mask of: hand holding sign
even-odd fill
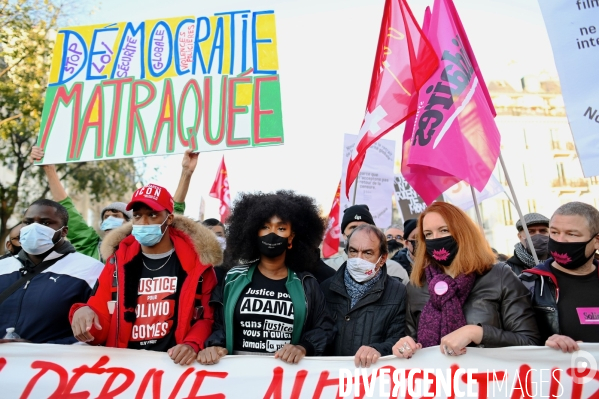
[[[286,344],[279,350],[275,354],[275,359],[280,359],[285,362],[291,364],[297,364],[306,354],[306,349],[299,345]]]
[[[93,326],[100,331],[102,328],[97,315],[90,307],[86,306],[79,309],[73,314],[73,318],[71,324],[72,329],[74,335],[76,339],[82,342],[88,342],[93,341],[94,338],[89,332]]]
[[[200,364],[205,365],[210,365],[217,364],[221,358],[228,354],[228,349],[221,347],[208,347],[199,352],[197,356],[197,360]]]

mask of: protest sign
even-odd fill
[[[468,210],[474,206],[470,185],[464,181],[461,182],[453,186],[444,193],[444,197],[447,201],[464,210]],[[504,188],[494,175],[491,175],[489,181],[482,192],[475,189],[477,202],[480,204],[482,201],[490,198],[505,192]]]
[[[391,224],[392,217],[393,173],[395,153],[395,142],[390,140],[378,140],[368,150],[359,174],[349,193],[349,200],[345,195],[341,195],[341,203],[340,216],[344,210],[351,206],[354,196],[354,190],[358,184],[355,198],[355,204],[367,204],[375,223],[378,227],[385,228]],[[346,193],[345,187],[347,167],[358,138],[357,135],[345,134],[344,138],[341,193]]]
[[[204,399],[213,398],[263,398],[318,399],[346,397],[351,398],[446,397],[493,398],[590,398],[599,396],[599,373],[597,367],[599,344],[581,344],[581,350],[570,354],[544,347],[518,347],[495,349],[468,348],[467,354],[457,357],[442,355],[438,347],[420,350],[410,359],[401,359],[391,356],[381,358],[374,366],[367,369],[355,369],[353,357],[321,357],[303,358],[298,365],[289,365],[272,357],[258,356],[226,356],[216,365],[202,366],[198,363],[188,366],[175,365],[165,353],[148,351],[85,346],[11,343],[2,345],[0,360],[0,378],[1,396],[7,398],[135,398]]]
[[[181,153],[188,149],[208,151],[283,144],[283,132],[275,18],[274,10],[258,11],[244,10],[197,17],[192,16],[67,28],[58,31],[37,144],[46,152],[42,163],[59,163]]]
[[[599,2],[595,0],[566,1],[558,0],[539,0],[539,5],[541,9],[551,44],[559,77],[567,115],[584,175],[588,177],[599,175],[599,146],[596,141],[599,136],[599,88],[596,71],[599,66],[599,53],[597,49],[599,45]]]
[[[398,205],[398,208],[403,220],[415,219],[425,210],[427,206],[423,199],[415,191],[401,174],[396,174],[394,177],[394,185],[396,201]]]

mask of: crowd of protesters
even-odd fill
[[[181,178],[174,197],[163,187],[151,184],[136,190],[128,202],[112,202],[101,211],[101,235],[84,220],[62,186],[52,165],[44,166],[53,199],[42,199],[32,203],[6,239],[6,254],[0,258],[0,332],[8,329],[21,336],[0,340],[63,344],[79,343],[165,352],[177,364],[215,364],[225,355],[269,355],[288,363],[297,363],[305,356],[353,356],[356,366],[369,367],[381,356],[392,355],[408,360],[423,348],[436,346],[446,356],[464,355],[469,347],[497,347],[543,345],[566,352],[578,350],[578,342],[599,342],[599,263],[594,259],[599,246],[599,210],[576,201],[558,207],[550,218],[534,212],[516,223],[517,237],[513,256],[501,258],[490,246],[479,227],[459,208],[444,202],[435,202],[416,218],[383,230],[376,227],[367,205],[354,205],[345,210],[341,221],[342,249],[338,256],[323,261],[318,254],[325,225],[314,199],[288,191],[240,194],[225,225],[213,218],[200,223],[181,215],[198,156],[188,151],[183,157]],[[43,152],[35,148],[32,158],[43,159]],[[531,235],[532,249],[525,234]]]

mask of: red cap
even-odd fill
[[[174,209],[174,201],[170,193],[163,187],[154,184],[150,184],[137,190],[133,195],[125,210],[131,210],[134,203],[143,203],[155,211],[167,210],[168,212],[173,213]]]

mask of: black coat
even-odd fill
[[[370,292],[360,299],[354,307],[350,309],[351,301],[345,288],[344,277],[346,262],[339,269],[334,276],[322,283],[321,287],[326,298],[329,312],[335,321],[336,335],[329,352],[335,356],[354,356],[362,345],[373,347],[383,356],[392,354],[392,347],[401,337],[405,336],[406,289],[399,278],[387,275],[386,266],[381,269],[382,276],[373,286]]]
[[[530,293],[514,274],[509,266],[502,263],[497,263],[490,270],[482,275],[477,276],[473,287],[463,307],[466,323],[470,325],[480,325],[483,329],[483,336],[480,347],[497,347],[539,345],[541,341],[530,298]],[[408,283],[408,299],[407,322],[408,334],[417,341],[418,322],[422,309],[429,299],[428,285],[424,283],[423,287],[418,287]]]
[[[506,264],[511,267],[513,271],[517,276],[521,274],[524,270],[530,269],[530,266],[529,266],[523,262],[517,257],[516,252],[514,252],[514,255],[506,261]]]
[[[412,269],[412,265],[409,260],[407,254],[408,248],[406,247],[407,248],[403,248],[396,253],[391,259],[399,263],[407,271],[408,275],[411,275]]]

